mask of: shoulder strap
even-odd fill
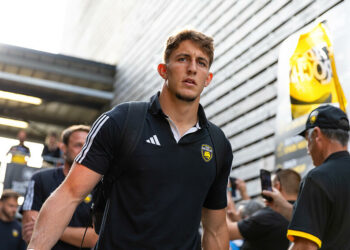
[[[139,140],[142,133],[144,123],[148,107],[148,103],[144,102],[128,102],[128,110],[126,118],[122,132],[122,152],[126,157],[132,154]]]
[[[120,162],[124,159],[128,159],[128,158],[133,152],[140,138],[142,133],[149,104],[145,102],[130,102],[125,104],[129,105],[128,106],[126,118],[123,126],[121,140],[121,152],[122,159],[118,162]],[[101,223],[99,230],[99,235],[103,237],[103,233],[106,221],[108,216],[110,204],[110,196],[106,195],[106,201]],[[109,173],[105,182],[109,182],[113,185],[114,181],[120,176],[123,170],[122,168],[114,168],[116,172]],[[96,249],[99,249],[100,239],[99,239],[96,245]],[[108,190],[104,190],[105,192]]]
[[[213,144],[214,148],[214,152],[216,161],[217,169],[217,174],[221,172],[223,165],[224,160],[223,157],[225,150],[225,139],[226,137],[222,130],[216,126],[216,125],[209,121],[208,122],[208,127],[209,135]]]
[[[123,127],[122,131],[121,144],[121,151],[122,159],[120,160],[127,159],[132,154],[136,147],[138,143],[142,133],[147,112],[149,103],[145,102],[127,102],[128,108],[126,118]],[[120,171],[114,176],[118,177],[122,171]]]

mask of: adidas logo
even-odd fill
[[[145,141],[148,143],[153,144],[159,146],[161,146],[161,144],[160,144],[158,139],[156,135],[154,135]]]

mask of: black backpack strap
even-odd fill
[[[225,147],[226,147],[225,143],[225,139],[226,137],[222,130],[214,124],[209,121],[208,122],[208,127],[209,135],[213,144],[215,157],[216,161],[217,171],[216,170],[217,175],[221,172],[224,162],[224,155],[226,151]]]
[[[120,147],[121,151],[120,154],[122,159],[118,162],[121,162],[126,159],[132,154],[136,147],[142,134],[143,130],[149,103],[145,102],[127,102],[128,108],[126,118],[123,127],[122,132],[121,143]],[[112,175],[117,178],[122,174],[123,169],[119,168],[115,168],[116,172]]]
[[[121,144],[120,146],[121,152],[120,151],[121,158],[118,162],[122,165],[118,168],[114,168],[104,177],[105,185],[101,186],[105,194],[106,200],[106,204],[103,215],[101,221],[101,226],[97,229],[100,231],[99,235],[103,237],[103,233],[106,220],[107,220],[110,206],[110,190],[105,190],[111,188],[114,183],[123,172],[123,160],[128,159],[131,155],[135,149],[141,137],[145,122],[149,103],[145,102],[130,102],[125,104],[129,105],[128,106],[126,118],[123,127],[122,131]],[[95,249],[99,249],[99,240],[97,244]]]

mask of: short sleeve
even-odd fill
[[[323,235],[324,235],[327,223],[327,218],[329,218],[330,208],[331,202],[328,197],[326,193],[320,186],[321,185],[311,178],[306,178],[305,182],[303,186],[294,209],[293,216],[288,229],[287,236],[289,240],[294,241],[294,236],[305,238],[310,240],[316,243],[320,247],[321,247]]]
[[[31,179],[28,185],[26,193],[24,202],[21,208],[21,212],[30,210],[39,211],[41,208],[47,197],[44,197],[43,194],[45,193],[43,189],[43,184],[38,174],[34,174]]]
[[[221,171],[217,174],[215,180],[211,186],[208,193],[205,201],[203,206],[206,208],[211,209],[222,209],[226,207],[227,205],[227,199],[226,195],[227,195],[226,191],[227,189],[228,179],[231,169],[232,164],[233,156],[230,143],[229,142],[225,136],[226,148],[225,152],[222,157],[224,157],[223,166],[221,167]]]
[[[88,135],[85,143],[81,151],[74,160],[79,163],[100,174],[104,175],[108,170],[117,155],[117,146],[121,139],[120,125],[116,121],[115,117],[111,117],[107,112],[98,118],[93,125]],[[124,121],[123,117],[120,117],[119,121]]]

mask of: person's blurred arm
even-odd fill
[[[262,191],[263,194],[272,198],[272,201],[267,201],[266,199],[266,205],[270,207],[275,211],[279,213],[283,216],[289,221],[291,220],[293,212],[293,205],[288,202],[281,194],[277,189],[273,188],[273,192],[265,190]]]
[[[233,222],[229,220],[227,220],[227,224],[229,233],[229,240],[243,239],[243,237],[240,232],[239,229],[238,224],[237,222]]]
[[[216,210],[204,208],[202,210],[202,217],[203,233],[202,244],[203,250],[213,250],[211,249],[220,250],[225,250],[229,249],[229,237],[228,230],[226,222],[226,209],[220,209]]]
[[[46,201],[41,209],[37,220],[31,240],[28,246],[28,249],[43,250],[47,250],[51,249],[61,236],[69,222],[78,204],[84,199],[97,183],[100,179],[101,175],[80,164],[74,163],[68,175],[65,180],[50,196]]]
[[[294,242],[289,249],[290,250],[317,250],[318,248],[317,244],[314,242],[304,238],[299,237],[295,237]]]
[[[248,195],[245,181],[244,181],[241,179],[236,179],[235,184],[236,182],[236,187],[240,193],[241,196],[243,200],[250,200],[250,196]]]
[[[84,233],[86,229],[85,227],[67,227],[64,231],[62,236],[61,236],[60,240],[77,247],[80,247]],[[92,227],[88,227],[84,240],[83,245],[82,247],[86,248],[90,248],[94,247],[98,239],[98,235],[97,235]]]
[[[39,212],[34,210],[26,210],[28,211],[23,211],[22,224],[22,237],[24,241],[28,244],[30,240],[34,229],[34,225]]]
[[[232,192],[229,185],[227,193],[227,206],[226,210],[227,214],[227,219],[228,217],[229,221],[234,222],[239,221],[241,218],[239,213],[236,208],[234,201],[232,197]]]

